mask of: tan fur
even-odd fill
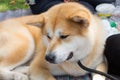
[[[2,75],[2,78],[7,79],[24,80],[28,80],[28,76],[25,75],[14,70],[17,67],[19,67],[24,64],[31,60],[32,61],[30,65],[28,73],[31,80],[55,80],[55,78],[51,75],[61,75],[68,74],[74,76],[78,76],[86,74],[87,72],[81,69],[76,62],[79,58],[81,60],[84,65],[91,68],[95,68],[101,71],[106,72],[106,64],[104,61],[103,51],[104,47],[105,40],[106,38],[105,31],[101,22],[96,16],[92,15],[88,9],[81,5],[73,2],[68,2],[70,3],[63,3],[49,9],[48,11],[38,15],[27,16],[19,18],[6,20],[0,23],[0,74],[0,78]],[[56,57],[56,63],[59,63],[57,64],[52,64],[45,60],[46,55],[52,54],[50,53],[54,53]],[[70,60],[66,60],[70,52],[67,51],[71,50],[72,45],[76,45],[79,46],[74,49],[73,50],[73,56]],[[64,45],[68,47],[68,50],[66,50],[66,53],[62,52],[59,53],[60,50],[65,50],[61,47],[64,47]],[[60,36],[63,35],[70,35],[65,39],[61,39]],[[80,54],[78,54],[79,49],[84,51],[80,51]],[[6,78],[5,77],[6,75],[10,75]],[[18,73],[21,74],[19,78]],[[61,59],[58,59],[60,55]],[[7,72],[11,73],[9,74],[5,73]],[[79,44],[81,45],[77,45],[77,42]],[[77,54],[79,56],[74,56]],[[97,80],[93,77],[94,79],[92,80]],[[70,45],[71,46],[70,49],[69,48]],[[27,60],[26,57],[28,57],[28,58]],[[28,56],[30,53],[29,57]],[[10,77],[13,76],[15,77]]]

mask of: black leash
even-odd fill
[[[104,76],[110,79],[111,80],[120,80],[108,74],[104,73],[103,72],[92,69],[86,67],[79,61],[78,60],[78,65],[83,69],[89,72],[99,74]]]

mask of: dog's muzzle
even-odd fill
[[[47,61],[54,64],[60,63],[60,62],[56,62],[56,56],[51,53],[49,55],[48,53],[45,57],[46,61]],[[73,56],[73,52],[70,52],[67,58],[62,61],[61,62],[65,61],[66,60],[70,60]]]

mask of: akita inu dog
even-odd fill
[[[74,76],[78,76],[87,74],[89,72],[87,72],[83,70],[78,66],[77,61],[79,60],[86,66],[90,68],[96,69],[101,71],[106,72],[107,68],[103,53],[105,41],[106,39],[106,32],[102,23],[97,17],[92,14],[91,13],[88,9],[81,5],[77,3],[71,2],[67,3],[63,3],[56,5],[48,10],[48,11],[43,13],[39,15],[28,16],[19,18],[6,20],[0,23],[0,75],[2,79],[6,79],[11,80],[11,79],[18,80],[28,80],[30,76],[30,80],[55,80],[55,78],[51,75],[66,75],[66,74]],[[104,80],[105,78],[99,75],[93,75],[93,80]],[[30,61],[30,67],[26,67],[23,65]],[[25,74],[27,71],[28,75]]]

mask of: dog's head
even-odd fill
[[[40,15],[41,20],[41,24],[42,32],[44,37],[43,38],[45,44],[47,48],[46,52],[46,56],[45,57],[48,62],[53,63],[59,63],[63,62],[67,60],[68,61],[76,61],[83,58],[88,55],[90,48],[91,50],[92,43],[90,37],[91,34],[90,29],[91,15],[90,11],[83,6],[77,3],[73,3],[69,2],[71,3],[63,3],[55,6],[51,8],[46,12]]]

